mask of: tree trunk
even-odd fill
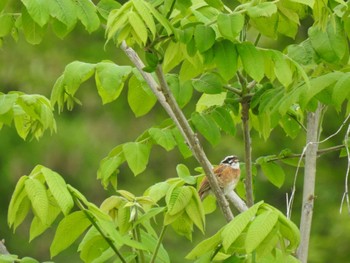
[[[309,112],[307,115],[307,139],[306,137],[307,148],[305,154],[305,167],[304,174],[303,197],[302,210],[301,214],[300,229],[301,241],[297,252],[297,256],[302,263],[307,263],[309,244],[314,202],[315,195],[314,194],[315,190],[316,168],[316,162],[318,147],[318,140],[319,122],[321,114],[321,107],[320,104],[315,112]]]

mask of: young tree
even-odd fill
[[[131,65],[120,65],[111,61],[102,61],[94,64],[77,60],[67,65],[53,87],[50,101],[41,95],[30,95],[19,92],[1,93],[0,116],[1,125],[14,125],[19,135],[25,140],[29,135],[39,138],[45,130],[56,131],[53,108],[72,110],[79,101],[76,94],[81,84],[94,76],[98,94],[104,104],[116,101],[124,87],[128,89],[128,103],[137,117],[145,115],[158,103],[163,107],[169,118],[145,131],[134,142],[126,142],[113,148],[101,162],[97,177],[105,187],[114,187],[117,194],[107,198],[99,208],[72,186],[66,183],[61,175],[42,165],[36,166],[28,176],[21,177],[13,194],[8,213],[8,224],[15,230],[32,210],[34,215],[30,229],[31,240],[43,233],[62,214],[50,250],[52,258],[71,245],[79,236],[84,235],[78,249],[83,262],[104,262],[112,258],[120,262],[171,262],[162,241],[169,225],[179,234],[191,239],[194,225],[203,233],[205,229],[205,214],[213,210],[216,201],[208,197],[202,204],[196,189],[204,174],[207,176],[223,215],[227,222],[216,234],[205,239],[190,251],[185,258],[202,262],[220,261],[231,262],[307,262],[310,231],[315,193],[316,161],[318,154],[344,148],[348,156],[348,131],[341,146],[318,150],[322,119],[327,108],[344,109],[345,117],[349,114],[348,100],[350,95],[348,66],[349,4],[340,0],[318,1],[311,0],[233,1],[226,4],[220,0],[153,0],[130,0],[122,4],[112,0],[102,0],[95,4],[88,0],[22,1],[18,3],[8,0],[0,3],[0,37],[11,35],[16,39],[21,31],[30,44],[39,44],[50,26],[56,35],[63,38],[72,31],[79,21],[89,33],[104,27],[106,33],[106,42],[124,51],[131,61]],[[281,187],[284,182],[285,172],[276,162],[299,157],[297,172],[305,155],[303,204],[300,231],[290,219],[295,190],[288,200],[288,216],[263,201],[254,201],[253,176],[258,166],[274,186]],[[178,177],[151,185],[141,197],[115,186],[119,167],[126,162],[134,175],[142,173],[147,167],[153,145],[159,145],[169,152],[177,146],[184,158],[193,156],[200,166],[195,176],[183,163],[176,167]],[[214,146],[220,141],[223,133],[236,137],[236,126],[241,127],[245,148],[243,179],[236,190],[225,197],[218,184],[198,134]],[[279,125],[290,138],[295,138],[300,131],[306,131],[306,145],[302,154],[298,155],[282,149],[279,155],[262,156],[252,162],[251,130],[255,130],[266,140],[270,138],[271,131]],[[283,36],[295,38],[302,27],[308,27],[306,36],[299,42],[283,47],[283,51],[264,46],[263,40],[277,40]],[[156,217],[163,217],[161,233],[156,232],[151,220]],[[183,110],[190,101],[196,103],[196,110],[186,115]],[[18,260],[16,255],[2,255],[1,259],[10,262]],[[234,217],[227,199],[241,212]],[[346,191],[343,200],[349,200]]]

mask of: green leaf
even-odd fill
[[[0,37],[3,37],[11,33],[11,31],[14,25],[14,19],[13,15],[9,14],[1,14],[0,17],[0,25],[1,23],[0,32]]]
[[[249,16],[253,18],[258,17],[269,17],[276,13],[277,12],[277,8],[275,3],[271,2],[264,2],[256,5],[252,5],[247,7],[247,12]]]
[[[330,86],[331,86],[336,82],[341,84],[340,80],[344,81],[343,77],[344,73],[335,71],[327,74],[322,75],[319,77],[310,80],[310,88],[306,88],[302,90],[303,92],[300,96],[300,103],[302,106],[306,106],[308,102],[310,102],[316,95]],[[342,95],[345,96],[344,92]],[[333,96],[335,96],[334,93]],[[337,89],[339,88],[338,86]]]
[[[50,19],[49,6],[49,2],[51,1],[41,0],[21,0],[22,4],[23,3],[32,19],[41,27],[48,23],[49,17]]]
[[[279,82],[285,87],[287,87],[292,83],[293,79],[293,74],[289,61],[287,61],[283,54],[277,51],[272,51],[270,52],[273,62],[274,60],[274,71]]]
[[[132,68],[129,66],[120,66],[115,64],[111,62],[101,62],[96,65],[96,74],[95,76],[97,88],[99,94],[102,99],[103,104],[109,103],[113,101],[118,98],[122,90],[125,81],[131,72]]]
[[[277,222],[278,218],[278,216],[275,212],[271,211],[266,211],[256,217],[251,224],[248,229],[246,238],[245,242],[245,246],[247,253],[251,253],[252,252],[259,246],[272,230],[275,226]]]
[[[136,36],[137,36],[144,45],[146,44],[148,38],[148,34],[147,29],[144,23],[141,18],[136,12],[130,11],[128,14],[128,20],[134,31]]]
[[[152,16],[149,12],[147,8],[147,3],[142,0],[132,0],[133,4],[138,14],[142,19],[145,23],[145,24],[150,31],[153,37],[154,38],[156,34],[156,26],[154,22],[154,20]]]
[[[180,131],[179,131],[176,127],[172,129],[172,132],[177,144],[177,146],[180,152],[184,158],[188,158],[188,157],[192,156],[192,152],[188,146],[185,142],[184,138]]]
[[[225,102],[226,96],[227,96],[226,92],[223,92],[219,94],[202,94],[196,105],[196,111],[200,113],[204,112],[212,107],[223,106]]]
[[[217,66],[219,74],[226,80],[228,80],[232,78],[236,73],[237,69],[237,61],[238,57],[235,45],[231,42],[227,40],[223,40],[223,41],[215,43],[214,48],[214,60]]]
[[[269,210],[271,210],[278,215],[278,223],[279,231],[282,235],[282,237],[290,241],[287,247],[288,250],[293,251],[297,248],[300,242],[300,233],[298,227],[290,220],[280,211],[274,207],[265,203],[264,206]]]
[[[244,25],[244,16],[238,13],[236,14],[219,14],[217,18],[217,21],[218,29],[222,36],[227,39],[233,41],[235,41],[236,37],[238,36]]]
[[[40,219],[43,224],[48,224],[48,212],[49,202],[45,187],[38,179],[31,177],[29,177],[25,182],[25,190],[31,202],[35,215]]]
[[[290,0],[291,2],[300,3],[306,5],[307,5],[312,8],[314,7],[315,0]]]
[[[193,223],[191,219],[189,217],[186,212],[183,212],[171,225],[172,227],[177,234],[184,236],[189,240],[191,241],[192,239]]]
[[[36,45],[34,44],[39,44],[42,40],[44,33],[44,29],[39,26],[30,16],[26,11],[27,10],[23,10],[22,13],[22,23],[24,35],[27,41],[31,44]]]
[[[236,130],[234,121],[229,112],[229,111],[221,107],[216,107],[210,114],[210,115],[221,129],[227,133],[233,136],[236,134]]]
[[[100,13],[102,17],[106,20],[108,19],[108,15],[112,12],[110,11],[118,9],[121,7],[121,4],[113,0],[102,0],[98,2],[97,7],[98,12]]]
[[[19,96],[19,94],[15,93],[11,94],[0,94],[0,114],[3,114],[11,110],[17,100]]]
[[[176,142],[172,134],[171,130],[168,129],[152,128],[148,130],[148,131],[153,140],[158,144],[168,151],[172,150],[175,146],[176,144]]]
[[[180,187],[176,187],[172,192],[168,192],[166,197],[168,210],[167,213],[170,215],[174,215],[185,209],[189,202],[190,202],[192,195],[192,191],[190,187],[191,186],[184,186]]]
[[[194,32],[194,38],[198,51],[202,53],[206,51],[212,47],[215,41],[215,32],[211,27],[203,25],[197,25]]]
[[[7,220],[10,227],[14,226],[14,231],[18,225],[22,222],[29,211],[30,205],[30,203],[27,194],[25,190],[25,181],[29,179],[29,177],[27,176],[22,176],[18,181],[17,183],[14,191],[11,198],[8,210]],[[22,215],[21,216],[18,214],[22,213]]]
[[[64,76],[63,82],[62,85],[66,86],[66,92],[71,95],[74,96],[74,95],[81,84],[87,80],[94,74],[96,65],[94,64],[77,61],[74,61],[66,66],[63,74]]]
[[[172,92],[178,104],[179,104],[180,108],[183,108],[190,100],[192,96],[193,92],[193,87],[191,81],[185,81],[184,83],[180,83],[178,75],[172,74],[170,74],[165,76],[170,89]]]
[[[215,145],[220,141],[221,135],[219,130],[216,124],[212,118],[210,116],[198,113],[199,112],[193,112],[191,116],[191,120],[196,129],[197,130],[213,145]]]
[[[176,167],[176,169],[178,177],[182,179],[185,183],[190,184],[192,185],[196,183],[196,178],[192,176],[191,175],[189,170],[187,166],[183,164],[178,164]]]
[[[236,240],[242,233],[247,226],[255,216],[259,208],[263,203],[263,201],[260,201],[260,202],[256,204],[250,208],[246,211],[242,213],[237,216],[223,228],[222,235],[221,233],[223,247],[226,251]]]
[[[350,91],[349,86],[350,88],[350,74],[348,73],[347,73],[342,76],[339,76],[338,80],[334,86],[332,95],[332,99],[336,105],[338,109],[340,109],[342,104],[345,99],[349,99]]]
[[[157,99],[150,89],[145,81],[144,81],[134,75],[130,78],[128,85],[128,102],[130,106],[136,117],[138,117],[142,116],[146,114],[152,109],[155,104],[157,100]]]
[[[151,3],[145,1],[144,3],[147,8],[152,14],[155,19],[163,26],[166,31],[167,35],[171,35],[173,32],[172,26],[171,25],[168,19],[161,14],[159,12],[156,8],[153,7]]]
[[[191,260],[197,259],[207,252],[213,251],[222,241],[222,236],[221,238],[222,230],[224,229],[220,229],[217,233],[209,238],[204,240],[197,245],[191,252],[187,254],[185,258]]]
[[[57,173],[45,167],[44,166],[41,170],[44,176],[49,189],[57,203],[64,215],[68,215],[68,214],[73,207],[74,206],[74,202],[71,195],[68,190],[65,182],[63,178]]]
[[[312,46],[316,52],[319,57],[330,63],[335,63],[340,61],[344,59],[344,57],[349,55],[349,49],[347,40],[344,32],[343,27],[338,19],[336,19],[333,22],[329,21],[325,31],[319,26],[314,26],[310,28],[308,32]]]
[[[204,212],[202,206],[200,209],[201,203],[201,202],[195,198],[194,194],[185,209],[187,214],[189,217],[202,233],[204,233]]]
[[[199,79],[195,79],[191,82],[193,86],[197,91],[209,94],[217,94],[222,92],[223,90],[222,85],[223,87],[223,85],[220,78],[217,74],[213,73],[206,73],[202,75],[201,75]]]
[[[145,196],[149,196],[156,202],[157,202],[162,198],[165,196],[169,189],[170,185],[166,182],[161,182],[153,185],[146,190],[144,194]]]
[[[91,224],[91,223],[83,211],[77,211],[70,214],[62,219],[58,226],[52,243],[50,247],[50,252],[51,258],[55,256],[65,249],[69,247]]]
[[[40,235],[46,230],[50,227],[62,210],[57,206],[56,201],[49,196],[50,206],[49,204],[48,213],[47,224],[43,224],[39,218],[35,216],[31,222],[30,231],[29,241],[31,241],[35,238]]]
[[[77,16],[78,18],[84,26],[86,30],[90,33],[98,29],[100,25],[100,20],[96,12],[96,8],[94,4],[89,0],[77,0],[75,2],[77,6]]]
[[[254,45],[249,42],[245,42],[237,45],[236,46],[238,52],[243,65],[244,70],[246,71],[248,75],[258,82],[264,77],[264,58],[260,51],[256,49]]]
[[[283,185],[285,178],[285,174],[282,168],[278,165],[272,162],[268,162],[266,163],[261,163],[261,167],[264,174],[268,179],[271,183],[279,188]]]
[[[135,176],[139,174],[145,170],[147,166],[150,152],[150,148],[148,145],[141,143],[134,142],[130,142],[123,145],[123,150],[125,157],[130,169],[131,169]]]
[[[102,262],[109,261],[107,260],[111,257],[112,257],[114,252],[112,250],[101,234],[100,234],[96,228],[90,228],[79,245],[78,251],[80,252],[80,258],[85,262],[92,262],[96,259],[103,260],[99,262]],[[110,256],[108,258],[108,248],[113,252],[109,252]],[[104,257],[107,256],[107,258]]]
[[[65,25],[68,30],[72,29],[76,23],[77,21],[77,12],[73,2],[69,0],[50,0],[52,1],[47,1],[49,6],[50,11],[50,15],[55,18],[60,22]]]

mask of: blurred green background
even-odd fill
[[[19,177],[30,172],[36,164],[42,164],[60,173],[66,181],[81,191],[91,201],[98,205],[108,196],[114,194],[111,190],[105,191],[96,177],[99,162],[115,145],[134,140],[147,128],[160,123],[165,116],[164,111],[158,105],[145,117],[135,118],[127,103],[125,90],[117,101],[103,106],[92,80],[82,86],[76,96],[84,103],[70,112],[56,113],[58,132],[51,135],[47,133],[38,141],[22,141],[13,128],[4,127],[0,132],[0,239],[5,239],[8,251],[21,257],[30,256],[42,261],[49,260],[49,248],[54,232],[54,228],[28,244],[29,219],[14,233],[9,229],[6,221],[8,204]],[[7,37],[0,51],[0,91],[6,93],[13,90],[42,94],[48,97],[55,82],[69,62],[76,60],[94,63],[107,59],[121,64],[128,63],[126,57],[110,44],[105,47],[103,30],[88,35],[83,29],[79,27],[62,41],[49,32],[42,43],[36,46],[28,45],[21,36],[18,43]],[[339,151],[319,157],[318,162],[315,208],[310,249],[310,263],[335,262],[347,262],[350,257],[350,218],[346,208],[340,215],[339,208],[343,193],[347,162],[346,158],[338,159]],[[139,195],[154,183],[176,176],[175,166],[179,163],[184,163],[192,169],[198,165],[193,158],[183,160],[177,149],[168,153],[156,146],[152,151],[148,170],[135,178],[125,163],[122,167],[118,180],[118,188],[127,190]],[[264,141],[256,132],[252,132],[253,160],[262,155],[277,154],[284,148],[290,148],[293,152],[301,153],[306,135],[302,133],[295,139],[288,138],[281,129],[277,128],[268,141]],[[279,189],[270,184],[259,170],[255,180],[255,190],[256,200],[264,200],[284,212],[286,208],[286,193],[290,193],[295,172],[295,167],[283,166],[287,175],[285,184]],[[224,156],[234,153],[243,158],[243,138],[238,124],[236,138],[224,137],[220,144],[214,147],[203,142],[211,163],[218,163]],[[204,236],[196,230],[192,243],[169,229],[165,237],[164,246],[169,251],[172,262],[183,262],[183,258]],[[323,121],[323,139],[335,132],[343,121],[344,116],[329,109]],[[218,211],[207,217],[207,235],[214,233],[226,222]],[[54,262],[80,262],[76,244],[54,258]],[[302,168],[299,174],[292,219],[298,226],[302,189]],[[345,130],[319,147],[323,148],[341,144]],[[286,39],[272,45],[282,48],[291,39]],[[187,110],[193,110],[195,105],[188,105]]]

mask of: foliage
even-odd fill
[[[248,145],[250,128],[267,140],[274,128],[281,127],[292,140],[304,129],[304,115],[315,110],[321,104],[349,114],[349,54],[348,39],[350,35],[349,4],[343,1],[286,0],[274,1],[237,1],[227,6],[220,0],[211,1],[197,0],[188,1],[162,0],[157,1],[131,0],[121,4],[111,0],[102,0],[96,5],[90,0],[70,1],[22,1],[18,3],[8,0],[0,4],[0,38],[11,36],[17,41],[20,31],[30,44],[39,44],[50,27],[58,37],[63,38],[74,29],[79,21],[89,34],[103,26],[106,30],[106,45],[112,43],[126,51],[138,50],[145,63],[137,59],[133,66],[119,65],[111,61],[92,63],[77,61],[68,64],[54,85],[50,101],[41,95],[28,95],[18,92],[0,93],[0,128],[13,122],[20,137],[26,139],[28,135],[39,138],[45,130],[56,131],[53,108],[72,110],[76,104],[82,104],[76,95],[83,83],[94,77],[97,90],[103,104],[111,103],[118,99],[123,89],[127,89],[128,104],[136,117],[147,115],[160,99],[157,92],[162,93],[168,105],[181,109],[192,103],[197,106],[186,117],[192,128],[214,147],[222,140],[223,133],[235,137],[237,126],[242,123],[244,138]],[[178,164],[177,169],[178,177],[152,185],[139,197],[127,191],[118,189],[117,178],[120,166],[126,162],[135,176],[146,170],[153,146],[158,145],[168,151],[178,148],[184,158],[198,155],[188,141],[176,113],[142,133],[136,140],[115,146],[101,162],[98,171],[98,178],[106,189],[111,184],[117,194],[107,198],[99,208],[89,201],[77,189],[66,183],[61,175],[41,165],[36,166],[29,175],[21,177],[12,196],[8,214],[8,224],[15,230],[25,220],[31,209],[34,215],[30,229],[30,240],[39,236],[60,218],[50,250],[52,258],[83,235],[78,250],[83,262],[103,262],[111,258],[124,262],[171,262],[168,254],[161,241],[169,224],[177,234],[192,240],[193,225],[205,233],[205,214],[212,210],[213,203],[199,201],[196,186],[203,174],[192,176],[186,165]],[[228,262],[300,262],[293,256],[299,244],[299,232],[296,226],[277,209],[261,201],[241,213],[212,236],[199,243],[186,257],[201,262],[215,260]],[[280,155],[260,156],[250,168],[251,155],[247,149],[244,181],[251,181],[252,170],[259,167],[273,185],[280,188],[285,182],[284,170],[276,161],[300,167],[301,162],[291,162],[286,159],[296,156],[287,149],[281,149]],[[296,39],[302,20],[311,17],[314,23],[308,28],[307,37],[299,43],[287,46],[283,51],[260,45],[260,38],[278,39],[282,36]],[[241,198],[248,200],[253,191],[252,186],[247,183],[245,189],[238,187]],[[163,222],[160,234],[155,230],[153,220],[161,217]],[[146,76],[151,79],[158,88],[153,88]],[[9,256],[0,256],[8,261]],[[172,95],[176,102],[172,105]]]

